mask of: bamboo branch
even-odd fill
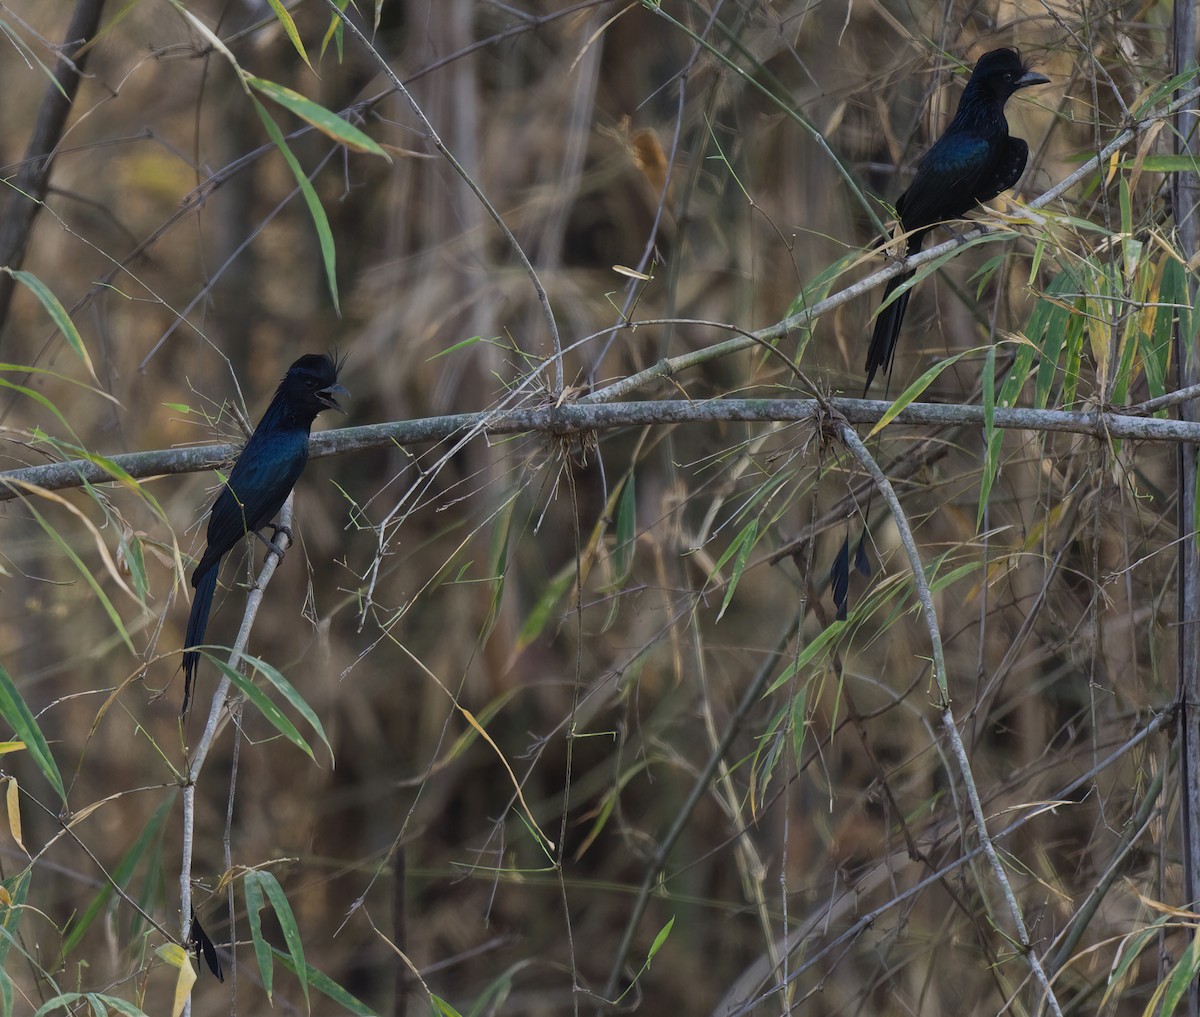
[[[600,404],[582,404],[461,414],[356,426],[316,433],[310,438],[310,458],[323,458],[361,450],[439,442],[474,430],[483,435],[538,433],[560,437],[632,426],[736,422],[812,422],[823,409],[814,399],[716,399],[706,401],[666,400]],[[117,480],[107,462],[134,480],[204,471],[230,464],[236,457],[239,448],[229,443],[119,454],[103,459],[77,459],[0,472],[0,503],[16,497],[21,484],[56,490]],[[998,429],[1083,434],[1102,440],[1200,442],[1200,423],[1115,413],[1007,408],[994,409],[994,423]],[[983,426],[984,410],[979,406],[913,403],[896,414],[892,425],[955,426]],[[876,424],[892,407],[888,400],[826,399],[828,406],[851,423]]]
[[[943,725],[957,764],[979,840],[1007,906],[1015,932],[1015,938],[1051,1013],[1058,1017],[1062,1017],[1062,1011],[1049,978],[1030,937],[1017,899],[987,827],[986,819],[967,753],[950,706],[948,677],[937,615],[914,535],[895,491],[855,431],[845,422],[837,427],[839,438],[859,463],[871,476],[889,508],[903,548],[908,558],[914,584],[931,641],[932,667],[940,698],[938,705]]]
[[[203,732],[191,756],[183,789],[183,845],[181,855],[180,889],[181,897],[181,942],[186,944],[190,933],[192,906],[192,868],[195,831],[195,789],[208,754],[227,716],[226,708],[231,682],[227,675],[222,675],[211,701],[210,709]],[[247,598],[241,625],[228,659],[230,668],[237,668],[240,664],[266,588],[281,560],[281,554],[289,548],[288,529],[292,521],[293,495],[289,494],[280,512],[279,527],[273,540],[281,552],[268,551],[257,579]],[[190,1008],[189,997],[185,1017]]]

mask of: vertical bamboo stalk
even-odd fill
[[[1182,786],[1182,841],[1186,904],[1194,907],[1199,898],[1197,866],[1200,862],[1200,724],[1196,723],[1200,715],[1200,561],[1193,522],[1196,517],[1197,445],[1180,445],[1178,469],[1179,487],[1178,658],[1179,737]],[[1175,173],[1172,194],[1179,244],[1183,256],[1189,263],[1200,248],[1200,177],[1195,171]],[[1176,75],[1196,66],[1196,0],[1176,0],[1173,13],[1174,66]],[[1195,346],[1196,323],[1181,315],[1175,338],[1175,360],[1180,388],[1200,382],[1200,365]],[[1185,108],[1176,115],[1176,152],[1195,156],[1197,152],[1197,113]],[[1180,419],[1193,421],[1200,418],[1195,399],[1180,405]],[[1189,992],[1188,1013],[1197,1017],[1200,996],[1194,981]],[[1193,305],[1197,286],[1193,276],[1189,278],[1189,291]]]

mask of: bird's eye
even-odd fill
[[[1012,80],[1012,76],[1011,72],[1006,72],[1004,75],[1004,79],[1007,83]]]

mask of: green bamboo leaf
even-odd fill
[[[31,499],[22,496],[23,504],[51,539],[76,568],[95,596],[97,600],[108,615],[114,627],[131,653],[137,654],[129,633],[116,609],[92,573],[76,552],[35,508]]]
[[[648,952],[645,967],[649,968],[651,961],[666,943],[675,922],[675,916],[673,915],[657,934]]]
[[[872,317],[871,321],[885,308],[894,302],[903,294],[919,284],[951,260],[959,256],[962,251],[981,244],[994,242],[1000,239],[1012,239],[1017,235],[1007,230],[995,230],[970,239],[914,270],[913,275],[889,294],[876,309]]]
[[[244,892],[253,948],[265,992],[270,1002],[273,997],[273,950],[263,937],[260,913],[264,905],[264,894],[260,880],[261,872],[251,871],[244,878]]]
[[[60,773],[47,743],[34,716],[21,696],[7,670],[0,663],[0,716],[11,726],[16,737],[23,742],[32,759],[65,805],[66,801],[65,790]]]
[[[796,696],[792,697],[791,708],[791,730],[793,754],[798,768],[803,765],[803,750],[807,724],[807,684],[801,686]]]
[[[4,28],[3,33],[7,41],[16,48],[28,65],[36,64],[48,80],[52,87],[60,93],[64,102],[69,106],[72,100],[59,80],[53,67],[49,66],[39,58],[38,53],[21,38],[21,33],[15,29],[6,21],[0,18],[0,25]]]
[[[484,340],[481,335],[476,335],[460,341],[443,350],[441,350],[429,357],[426,362],[431,362],[442,357],[453,353],[459,350],[470,347]]]
[[[1141,345],[1142,332],[1141,327],[1146,311],[1139,314],[1129,316],[1118,340],[1118,359],[1111,390],[1111,402],[1116,405],[1123,405],[1126,401],[1128,390],[1133,377],[1137,353]],[[1111,448],[1115,455],[1120,447],[1120,442],[1114,441]]]
[[[463,1017],[452,1004],[435,994],[430,993],[430,1001],[436,1013],[444,1017]]]
[[[111,995],[95,993],[69,992],[58,995],[47,1001],[35,1011],[33,1017],[45,1017],[60,1008],[67,1014],[75,1012],[77,1003],[85,1001],[95,1015],[106,1014],[106,1008],[110,1007],[126,1017],[148,1017],[145,1013],[132,1003]]]
[[[1032,367],[1033,358],[1036,351],[1032,343],[1024,341],[1019,346],[1011,368],[995,400],[995,405],[1004,408],[1010,408],[1016,404]],[[986,455],[977,512],[977,529],[981,526],[991,490],[999,471],[999,457],[1003,442],[1003,432],[993,427],[985,442]],[[985,390],[985,402],[988,397]]]
[[[1128,177],[1120,176],[1118,183],[1118,196],[1121,224],[1121,232],[1123,239],[1127,240],[1131,237],[1133,232],[1131,195]]]
[[[1192,68],[1175,76],[1144,96],[1141,102],[1132,113],[1135,118],[1140,118],[1166,100],[1176,91],[1189,82],[1197,73],[1197,68]],[[1086,157],[1087,153],[1083,151],[1082,155]]]
[[[675,919],[674,914],[663,928],[657,934],[638,973],[631,984],[619,998],[618,1002],[629,992],[644,973],[649,970],[653,958],[665,943],[673,926]]]
[[[273,954],[287,970],[300,977],[304,977],[311,986],[338,1005],[357,1017],[377,1017],[377,1012],[366,1005],[325,974],[306,962],[302,969],[298,969],[289,955],[276,948],[272,948]]]
[[[1147,927],[1127,937],[1120,942],[1116,955],[1109,970],[1106,989],[1096,1011],[1103,1013],[1110,996],[1115,992],[1119,992],[1126,986],[1128,973],[1133,966],[1141,963],[1142,955],[1146,948],[1162,941],[1168,917],[1164,915],[1157,918]]]
[[[137,480],[110,458],[86,450],[81,447],[62,442],[55,442],[58,447],[69,449],[75,457],[88,461],[109,473],[117,482],[143,500],[162,521],[167,521],[166,512],[154,496]]]
[[[55,325],[63,334],[69,345],[83,363],[92,379],[99,383],[92,362],[81,337],[66,310],[51,290],[39,279],[30,272],[4,267],[4,271],[31,291],[39,301],[52,319]]]
[[[1143,171],[1166,173],[1189,172],[1200,172],[1200,160],[1188,155],[1150,155],[1145,157],[1141,164]],[[1121,164],[1123,169],[1133,169],[1136,160],[1123,160]]]
[[[798,315],[816,303],[828,296],[836,281],[853,265],[857,264],[861,253],[855,249],[829,265],[806,283],[801,291],[792,301],[784,315],[785,319]],[[793,363],[800,364],[810,343],[816,327],[816,321],[810,321],[798,326],[795,350],[791,358]],[[764,364],[770,355],[767,351],[762,350],[762,360]]]
[[[344,36],[344,30],[342,19],[335,13],[331,17],[320,47],[320,56],[322,60],[331,39],[336,42],[338,62],[340,63],[344,56],[343,46]],[[334,6],[340,11],[345,12],[350,0],[334,0]]]
[[[1070,270],[1064,270],[1051,281],[1043,296],[1038,299],[1024,331],[1029,340],[1041,349],[1042,354],[1035,383],[1034,404],[1037,408],[1046,408],[1061,366],[1060,361],[1064,350],[1068,349],[1068,334],[1074,315],[1082,316],[1080,282]]]
[[[983,562],[975,561],[957,567],[945,574],[936,574],[929,576],[928,583],[931,592],[937,593],[956,582],[976,572],[983,567]]]
[[[5,388],[19,393],[23,395],[37,403],[53,415],[63,426],[69,432],[73,432],[67,420],[53,403],[39,392],[26,386],[10,382],[0,377],[0,388]]]
[[[980,348],[972,348],[960,352],[933,364],[901,393],[867,435],[868,439],[889,425],[908,405],[917,400],[936,379],[946,370],[964,357],[979,352]]]
[[[582,858],[587,852],[608,823],[621,799],[622,794],[632,780],[645,772],[647,765],[646,757],[642,756],[637,761],[626,767],[619,773],[614,783],[605,791],[595,817],[574,853],[575,860]],[[472,1011],[479,1009],[477,1004]]]
[[[122,857],[111,873],[111,881],[104,884],[78,919],[72,922],[61,946],[61,954],[65,959],[77,945],[91,925],[105,908],[115,892],[114,886],[128,891],[134,872],[138,865],[148,854],[155,840],[159,838],[174,805],[174,796],[162,803],[139,833],[135,841]]]
[[[311,748],[298,730],[271,699],[250,679],[242,674],[223,660],[205,651],[204,655],[211,660],[217,667],[247,698],[269,723],[289,741],[316,762]]]
[[[331,764],[333,760],[333,751],[319,718],[306,701],[278,670],[272,665],[258,658],[243,654],[243,659],[264,677],[305,720],[315,732],[330,754]]]
[[[1004,265],[1008,259],[1006,253],[1000,253],[988,259],[977,268],[970,278],[976,285],[975,295],[977,300],[981,300],[985,289],[992,280],[998,269]]]
[[[241,74],[240,66],[232,52],[220,37],[199,18],[186,9],[182,0],[170,0],[172,5],[196,31]]]
[[[492,632],[500,613],[506,582],[509,549],[513,523],[514,500],[510,499],[508,503],[502,507],[497,516],[489,542],[488,581],[492,587],[488,613],[485,619],[482,632],[484,639]]]
[[[495,1014],[506,1012],[505,1005],[511,996],[516,975],[526,969],[539,963],[535,957],[516,961],[511,964],[488,983],[478,992],[466,1017],[488,1017]]]
[[[1161,264],[1154,319],[1150,334],[1142,337],[1140,353],[1149,397],[1155,398],[1165,395],[1175,323],[1178,319],[1182,333],[1187,336],[1190,319],[1186,275],[1183,267],[1174,257],[1164,256]],[[1155,416],[1166,417],[1168,412],[1165,408],[1155,412]]]
[[[576,576],[576,564],[573,560],[567,562],[546,586],[523,623],[519,631],[514,652],[519,652],[537,639],[556,615],[557,606],[568,592]]]
[[[1180,1002],[1186,998],[1200,971],[1200,937],[1193,937],[1169,976],[1160,988],[1163,988],[1161,1008],[1150,1009],[1146,1012],[1156,1013],[1158,1017],[1170,1017],[1176,1010]]]
[[[142,541],[130,530],[126,530],[122,535],[119,541],[119,561],[123,561],[128,571],[137,598],[144,603],[148,593],[148,577],[146,572]]]
[[[279,0],[267,0],[293,46],[310,70],[313,69],[301,40],[295,23],[291,15]]]
[[[985,437],[985,448],[989,451],[982,478],[981,490],[977,511],[976,530],[981,527],[991,488],[998,464],[997,458],[1000,445],[995,426],[995,346],[990,346],[985,357],[982,379],[982,391]]]
[[[368,135],[333,112],[289,88],[267,80],[248,75],[245,80],[251,86],[334,140],[353,150],[382,157],[390,162],[390,156]]]
[[[332,234],[326,214],[314,189],[296,158],[290,149],[281,131],[264,106],[255,96],[251,95],[251,100],[270,138],[279,150],[290,168],[307,205],[318,235],[326,277],[335,311],[340,315],[340,308],[336,276],[336,255]]]
[[[797,673],[805,668],[816,657],[823,652],[826,646],[840,635],[849,623],[849,620],[834,620],[806,646],[764,693],[764,698],[777,690]]]
[[[779,734],[780,728],[790,715],[790,708],[786,707],[777,710],[765,727],[763,733],[755,738],[756,748],[751,760],[749,796],[752,807],[756,812],[765,804],[777,764],[782,754],[782,749],[786,742]]]
[[[729,605],[745,568],[750,553],[756,542],[758,530],[758,522],[756,518],[751,520],[738,534],[718,565],[717,570],[735,548],[737,552],[732,571],[721,607],[716,617],[717,622],[721,620]]]
[[[306,1002],[310,1006],[306,964],[300,935],[294,914],[283,890],[275,876],[270,871],[257,871],[256,875],[260,886],[271,905],[282,932],[294,965],[292,969],[299,979]]]
[[[1192,521],[1193,535],[1193,542],[1200,548],[1200,451],[1195,456],[1196,474],[1196,479],[1195,488],[1193,494],[1193,517]]]
[[[32,876],[32,864],[15,875],[4,880],[3,885],[13,903],[9,906],[0,908],[0,971],[7,960],[9,952],[19,930],[21,919],[25,912],[25,905]]]
[[[1038,272],[1046,250],[1046,245],[1045,232],[1043,231],[1037,234],[1033,257],[1032,256],[1028,280],[1028,284],[1031,288],[1038,275]]]
[[[613,580],[613,586],[618,588],[622,586],[632,571],[636,542],[636,506],[635,475],[630,471],[619,498],[616,515],[616,543],[613,554],[616,574]]]
[[[479,739],[479,730],[468,723],[435,763],[435,771],[449,764],[459,757]],[[498,695],[485,705],[483,709],[474,714],[481,728],[486,729],[492,720],[520,690],[519,686],[514,685]]]

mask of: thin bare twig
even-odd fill
[[[982,844],[963,848],[961,853],[912,885],[891,894],[887,900],[863,914],[860,906],[872,887],[885,882],[894,888],[906,862],[912,862],[907,846],[881,859],[870,872],[845,889],[840,898],[788,934],[783,945],[791,953],[811,944],[811,937],[818,929],[825,930],[836,917],[835,910],[858,917],[843,932],[815,949],[806,950],[803,963],[787,974],[788,983],[794,982],[810,971],[827,969],[829,956],[857,939],[889,912],[904,905],[979,857],[985,851]],[[1174,724],[1174,712],[1167,710],[1156,715],[1134,735],[1107,756],[1048,795],[1048,800],[1059,802],[1075,800],[1080,790],[1092,784],[1097,777],[1157,733]],[[714,1017],[743,1017],[757,1006],[757,1001],[774,968],[760,959],[735,981],[722,1000],[712,1011]],[[993,842],[1003,841],[1043,813],[1036,805],[1021,811],[1020,815],[992,835]],[[926,858],[947,835],[944,829],[935,828],[922,836],[919,849]],[[766,989],[772,992],[779,988],[778,984]]]
[[[796,632],[796,619],[790,619],[781,631],[775,647],[766,655],[754,677],[747,686],[726,726],[721,738],[711,751],[705,764],[695,775],[689,795],[678,811],[670,828],[660,841],[651,860],[646,866],[643,880],[629,914],[621,941],[613,957],[608,978],[602,996],[611,1003],[616,997],[622,973],[637,931],[653,890],[658,883],[670,854],[687,827],[697,806],[709,791],[711,778],[722,762],[749,711],[759,702],[765,688],[774,673],[775,664]]]
[[[403,82],[386,60],[369,41],[354,21],[334,0],[326,0],[329,8],[374,59],[395,90],[404,97],[420,121],[430,140],[481,203],[514,252],[530,279],[546,318],[552,341],[555,382],[553,392],[555,396],[562,392],[564,383],[561,340],[552,308],[547,294],[534,267],[518,241],[480,186],[459,162],[443,141],[433,125]]]

